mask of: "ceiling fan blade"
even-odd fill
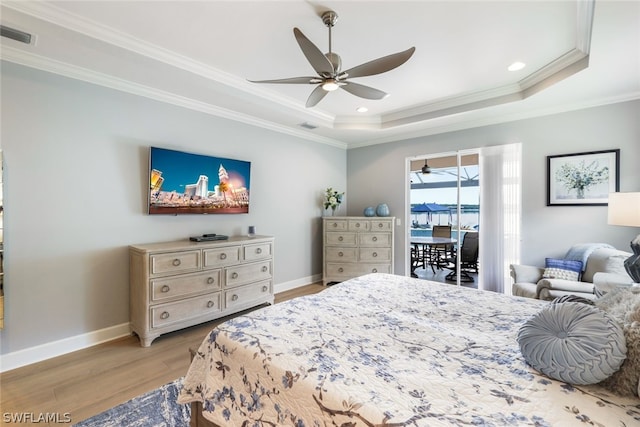
[[[373,60],[342,72],[341,75],[345,74],[350,78],[369,76],[387,72],[403,64],[412,56],[415,51],[415,47],[412,47],[404,51],[393,54]]]
[[[249,82],[254,83],[274,83],[297,84],[316,84],[322,81],[319,77],[295,77],[293,78],[289,78],[269,80],[259,80],[261,81],[248,80]]]
[[[385,98],[388,94],[384,92],[374,88],[356,83],[350,82],[343,82],[346,84],[339,86],[344,90],[354,95],[362,98],[369,99],[377,100]]]
[[[308,108],[312,107],[316,105],[325,97],[328,92],[322,88],[322,85],[318,85],[312,92],[309,97],[306,103],[306,107]]]
[[[333,66],[323,53],[297,28],[293,29],[296,39],[303,53],[316,72],[321,75],[332,75],[334,71]]]

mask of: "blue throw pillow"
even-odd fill
[[[622,326],[614,317],[594,306],[576,302],[566,302],[547,305],[538,313],[526,321],[518,331],[517,340],[524,358],[530,366],[549,377],[576,385],[595,384],[608,378],[618,370],[625,360],[627,354],[626,341]]]
[[[580,275],[582,271],[583,265],[582,261],[549,258],[545,258],[545,269],[543,274],[543,278],[548,279],[560,279],[576,281],[580,280]]]

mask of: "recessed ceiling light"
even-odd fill
[[[525,63],[521,62],[513,62],[508,68],[509,71],[517,71],[523,69],[526,65]]]
[[[368,111],[368,108],[366,107],[359,107],[355,110],[360,113],[364,113]]]

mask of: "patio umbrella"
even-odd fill
[[[448,207],[434,203],[422,203],[411,207],[411,212],[417,214],[422,213],[426,213],[429,221],[431,221],[431,214],[434,212],[450,212],[450,209]]]

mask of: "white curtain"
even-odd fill
[[[480,235],[479,258],[479,289],[488,290],[511,295],[511,280],[508,265],[519,262],[520,250],[521,198],[521,143],[480,148],[479,166],[480,186],[480,212],[479,229]]]

